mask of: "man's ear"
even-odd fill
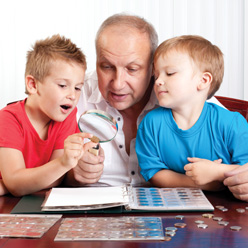
[[[210,87],[210,85],[212,82],[212,74],[208,72],[203,72],[201,76],[201,79],[199,84],[198,85],[198,90],[203,90],[209,87]]]
[[[35,94],[37,91],[37,85],[36,81],[34,77],[30,75],[27,75],[25,78],[26,90],[27,90],[29,94]]]

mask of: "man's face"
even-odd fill
[[[150,52],[151,50],[149,40],[147,34],[141,33],[135,29],[131,29],[126,27],[112,26],[104,30],[99,39],[97,50],[97,71],[99,88],[101,93],[105,99],[110,105],[118,110],[125,110],[137,104],[141,104],[141,100],[145,94],[150,82],[152,73],[152,67],[150,59]]]

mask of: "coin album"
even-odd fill
[[[175,188],[133,187],[129,185],[114,187],[90,187],[68,188],[53,188],[47,196],[42,205],[42,211],[92,210],[108,208],[120,206],[124,206],[127,211],[137,210],[144,211],[212,211],[215,209],[200,189],[192,188]]]

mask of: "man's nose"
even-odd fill
[[[114,78],[112,84],[112,88],[116,90],[120,90],[120,89],[124,88],[126,78],[126,74],[124,70],[118,69],[120,70],[116,70],[115,73]]]

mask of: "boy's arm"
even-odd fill
[[[161,187],[165,187],[163,188],[170,187],[197,187],[197,186],[191,178],[183,174],[175,172],[171,170],[166,169],[162,169],[155,174],[154,175],[150,180],[150,181],[154,186]]]
[[[10,193],[16,196],[20,196],[28,194],[57,185],[61,181],[64,174],[72,168],[77,165],[78,159],[83,155],[84,151],[96,145],[95,143],[91,142],[84,144],[83,141],[83,136],[87,135],[82,133],[80,134],[75,134],[68,137],[65,141],[64,150],[56,150],[52,156],[53,160],[52,160],[45,164],[38,167],[32,168],[26,168],[22,152],[16,149],[0,147],[0,169],[4,184]]]
[[[190,177],[197,185],[202,185],[216,181],[222,182],[225,178],[225,173],[239,167],[241,165],[231,164],[223,164],[214,162],[206,159],[194,158],[187,158],[190,163],[184,166],[185,172],[186,170],[186,175]]]
[[[179,187],[198,188],[203,190],[214,191],[218,191],[224,189],[223,184],[217,181],[214,181],[210,183],[208,183],[204,185],[197,185],[191,178],[184,174],[178,173],[170,170],[164,169],[156,173],[150,180],[150,181],[154,186],[166,188],[167,187]]]

